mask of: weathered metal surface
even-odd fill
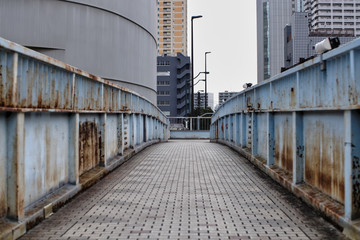
[[[257,163],[263,170],[267,172],[289,189],[297,189],[293,187],[303,183],[315,192],[320,191],[322,198],[311,192],[301,193],[306,195],[308,200],[315,205],[324,210],[327,214],[331,212],[333,218],[341,223],[360,218],[360,130],[360,94],[360,38],[351,43],[322,55],[322,59],[326,62],[326,69],[322,71],[319,57],[304,63],[251,88],[245,90],[222,105],[213,115],[211,129],[211,140],[217,140],[235,148]],[[246,122],[241,126],[246,128],[245,133],[240,135],[240,139],[245,139],[244,143],[233,144],[224,133],[225,124],[232,127],[227,120],[235,114]],[[344,208],[339,210],[333,203],[343,204]],[[320,206],[318,202],[324,202],[326,198],[333,199]],[[264,155],[266,159],[266,168],[263,159]]]
[[[308,113],[304,114],[305,157],[305,182],[318,188],[340,202],[344,203],[344,124],[338,124],[344,122],[342,114],[338,112],[328,112],[321,115],[314,113]]]
[[[99,165],[100,161],[100,147],[99,130],[98,121],[94,120],[90,121],[88,120],[83,123],[80,119],[79,151],[79,174],[81,175],[86,172],[98,165]]]
[[[210,138],[210,134],[209,131],[202,131],[198,130],[190,131],[185,131],[178,130],[174,131],[170,131],[170,138],[173,139],[208,139]]]
[[[167,123],[166,116],[155,106],[151,104],[148,100],[129,90],[120,86],[49,57],[33,51],[16,44],[0,38],[0,107],[9,111],[24,111],[24,109],[35,111],[81,112],[85,111],[102,112],[134,112],[144,114],[155,117],[165,124]]]
[[[7,148],[6,143],[6,128],[7,130],[6,123],[6,115],[0,112],[0,165],[0,218],[6,216],[7,206],[7,166],[6,158],[7,160],[6,151]]]
[[[287,170],[289,172],[293,172],[293,158],[292,153],[293,155],[292,136],[292,115],[288,113],[278,113],[274,115],[275,129],[275,164],[283,169]]]
[[[68,182],[69,136],[69,131],[68,114],[34,113],[25,113],[25,147],[24,151],[25,163],[25,207],[27,207],[37,200]]]

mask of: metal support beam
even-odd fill
[[[354,220],[360,217],[360,152],[360,114],[358,110],[350,111],[352,110],[347,110],[344,112],[345,136],[345,166],[344,170],[345,182],[345,218],[350,220]]]
[[[100,166],[106,166],[106,162],[108,157],[107,155],[106,146],[106,130],[107,114],[102,114],[100,115],[99,132],[99,136],[100,154]]]
[[[25,171],[24,166],[25,138],[25,130],[24,126],[25,122],[25,113],[12,113],[8,119],[7,130],[8,141],[7,144],[8,159],[7,168],[7,180],[8,184],[7,191],[7,210],[8,208],[7,216],[8,218],[20,221],[24,219],[25,213],[25,202],[24,198],[25,188]]]
[[[75,185],[79,184],[79,115],[80,114],[76,113],[75,114],[71,114],[69,118],[69,164],[68,170],[69,178],[69,183]]]
[[[257,114],[254,112],[252,112],[252,124],[251,122],[252,128],[252,136],[251,140],[252,140],[251,144],[252,148],[252,155],[254,156],[258,155],[258,134],[257,129],[258,131]]]
[[[237,113],[235,116],[235,145],[237,145],[237,146],[241,144],[240,140],[241,126],[241,114]]]
[[[275,164],[275,142],[274,123],[274,114],[270,112],[267,113],[267,166],[271,166]]]
[[[245,148],[247,144],[246,142],[247,136],[247,129],[246,125],[247,127],[246,120],[246,115],[245,113],[241,113],[240,120],[240,144],[242,148]]]
[[[301,112],[293,112],[292,115],[292,128],[293,132],[292,137],[293,137],[292,141],[293,147],[292,145],[293,153],[293,184],[298,184],[303,182],[304,180],[304,147],[303,124],[303,113]]]

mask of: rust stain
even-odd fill
[[[307,137],[305,149],[305,181],[309,184],[319,189],[339,202],[344,203],[345,192],[344,185],[344,164],[343,139],[340,137],[335,135],[329,126],[324,125],[324,123],[316,120],[315,127],[307,130],[306,135]]]
[[[353,172],[352,175],[353,197],[353,204],[355,209],[357,209],[359,215],[360,209],[360,161],[359,157],[355,156],[354,155],[352,162],[352,168]]]
[[[95,122],[89,121],[83,122],[85,123],[80,123],[79,134],[79,171],[80,175],[91,169],[96,166],[100,163],[100,143],[98,127]]]
[[[293,169],[292,142],[292,130],[288,119],[284,120],[286,121],[281,122],[281,124],[277,125],[275,132],[275,163],[280,167],[290,173],[292,173]]]
[[[224,134],[224,123],[222,123],[221,126],[221,130]]]
[[[215,126],[215,139],[218,139],[219,133],[218,121],[216,121]]]
[[[294,88],[291,88],[290,93],[290,105],[291,107],[295,107],[296,105],[296,94]]]

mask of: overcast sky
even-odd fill
[[[214,92],[215,101],[217,101],[218,92],[225,91],[239,91],[243,90],[242,85],[246,82],[256,83],[257,79],[256,24],[256,0],[188,0],[188,49],[189,57],[191,54],[191,16],[202,15],[204,18],[194,19],[194,54],[195,64],[194,75],[205,70],[205,58],[204,54],[207,50],[213,52],[207,55],[207,69],[210,73],[208,76],[208,92]],[[195,88],[195,93],[200,89],[204,89],[204,83],[200,82]],[[203,75],[197,79],[203,78]]]

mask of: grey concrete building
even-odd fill
[[[43,0],[0,0],[0,36],[60,60],[91,73],[120,84],[144,96],[156,104],[156,67],[157,45],[157,6],[155,0],[105,0],[59,0],[55,1]]]
[[[176,117],[181,116],[186,116],[190,111],[190,88],[189,84],[190,76],[190,58],[178,53],[176,57],[168,56],[161,56],[157,57],[157,106],[168,116]]]
[[[195,109],[200,107],[201,108],[205,108],[205,93],[203,92],[199,92],[194,94],[194,107]],[[212,109],[213,111],[214,109],[214,93],[207,93],[207,107]],[[200,94],[200,98],[199,97]],[[200,103],[199,101],[200,100]]]
[[[310,21],[311,29],[315,30],[319,29],[352,30],[356,36],[360,36],[360,1],[358,0],[304,0],[305,11],[307,11],[310,15]]]
[[[258,82],[261,82],[271,77],[280,73],[284,62],[284,40],[283,35],[284,27],[289,23],[292,12],[301,7],[301,1],[299,5],[296,0],[257,0],[257,34],[258,66]]]
[[[219,104],[220,106],[229,99],[236,95],[240,93],[241,92],[230,92],[226,91],[224,92],[219,92]]]
[[[341,45],[347,43],[355,39],[354,32],[353,30],[341,30],[337,31],[332,29],[312,29],[309,26],[309,22],[311,19],[309,13],[305,12],[295,12],[291,18],[290,24],[285,27],[284,32],[284,65],[286,69],[302,61],[303,60],[316,55],[315,51],[313,46],[317,43],[328,37],[339,37]]]

